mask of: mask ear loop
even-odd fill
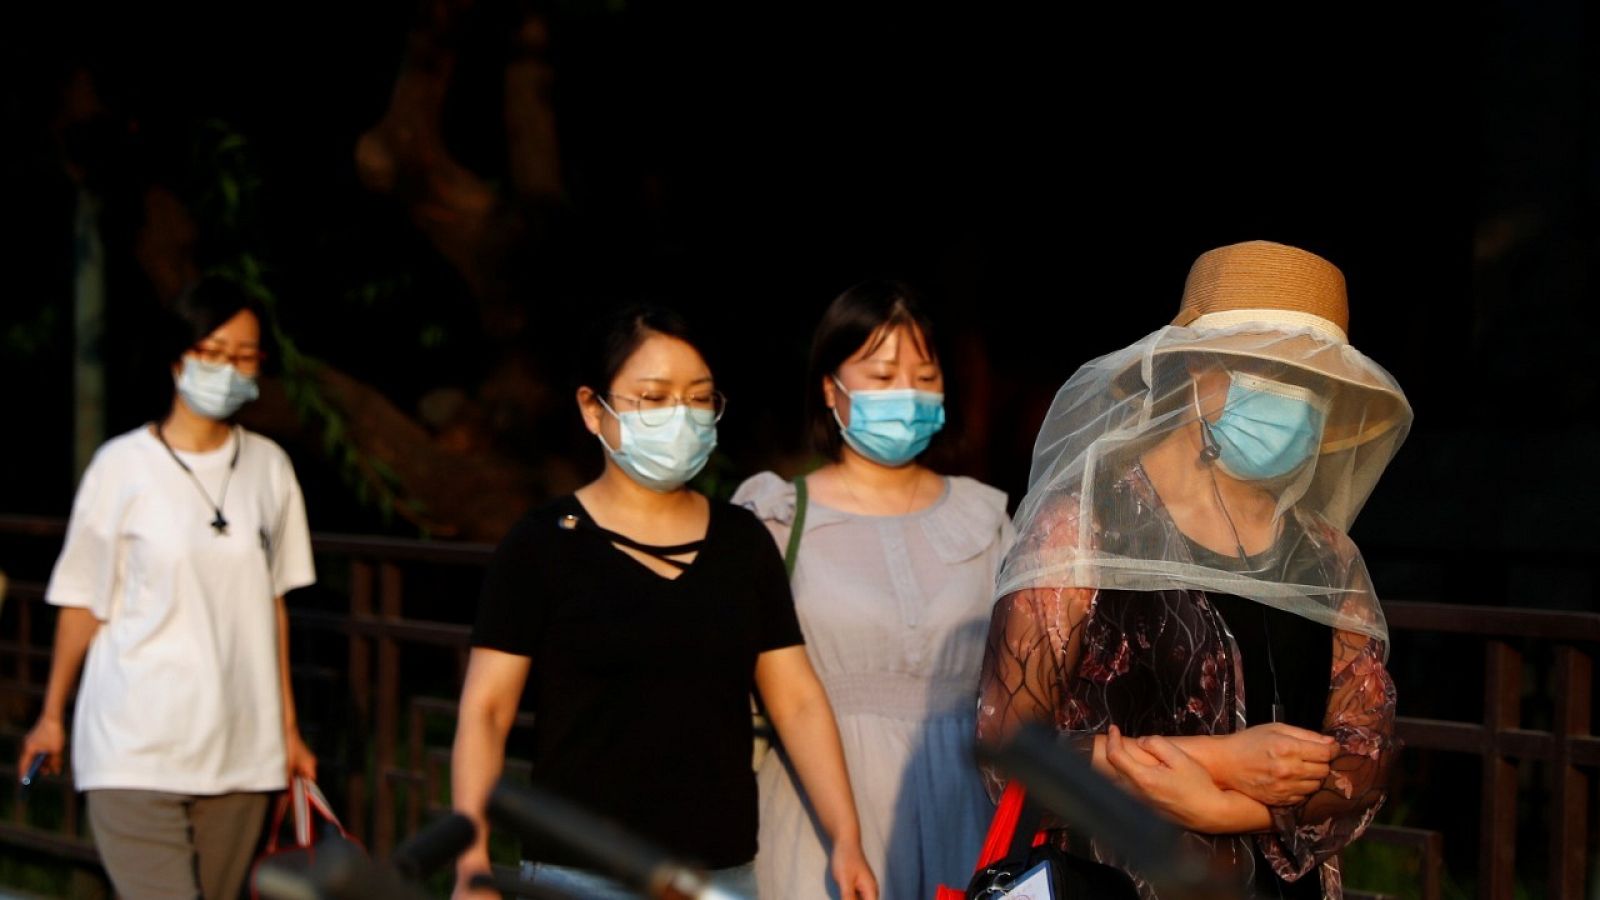
[[[1211,432],[1210,423],[1203,417],[1198,397],[1198,385],[1191,381],[1195,411],[1201,428],[1203,447],[1199,458],[1206,465],[1215,501],[1227,524],[1236,546],[1236,552],[1245,571],[1249,571],[1250,563],[1235,524],[1226,506],[1211,464],[1220,456],[1220,449]],[[1262,606],[1262,624],[1267,651],[1267,660],[1272,683],[1273,697],[1271,712],[1273,722],[1283,722],[1286,714],[1281,698],[1273,651],[1268,610]]]
[[[847,428],[839,417],[837,398],[830,410],[832,416],[842,435],[847,431]],[[843,393],[847,400],[852,397],[852,393],[842,383],[837,375],[829,375],[839,392]]]
[[[596,392],[594,395],[596,400],[613,418],[617,420],[619,427],[619,443],[621,440],[621,435],[620,431],[624,426],[618,414],[604,398],[600,393]],[[607,443],[601,430],[596,430],[595,435],[606,450],[611,453],[615,453],[620,452],[620,443],[618,448],[614,449]]]

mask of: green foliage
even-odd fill
[[[0,348],[8,358],[17,361],[31,361],[47,352],[51,347],[51,340],[59,321],[59,312],[55,306],[43,306],[31,320],[10,324],[0,336]]]
[[[346,292],[345,297],[346,301],[364,310],[373,310],[389,304],[413,289],[415,280],[409,272],[401,272],[390,275],[374,278]]]
[[[715,500],[726,501],[731,499],[739,483],[738,471],[730,459],[720,451],[713,451],[706,465],[690,483],[690,487]]]
[[[282,363],[282,382],[290,403],[303,424],[321,431],[323,449],[359,503],[376,508],[385,523],[390,523],[398,509],[414,521],[424,512],[419,500],[406,496],[402,481],[390,466],[362,450],[351,433],[345,415],[327,395],[319,375],[325,363],[303,350],[282,325],[281,301],[268,284],[268,269],[252,248],[260,242],[254,237],[256,195],[263,183],[250,156],[250,145],[244,136],[219,119],[204,123],[195,153],[199,184],[196,189],[195,212],[205,233],[221,237],[222,256],[207,272],[233,280],[262,305]],[[373,305],[409,284],[405,275],[396,279],[365,286],[358,299]]]
[[[1348,845],[1339,855],[1345,884],[1348,889],[1365,891],[1398,898],[1419,898],[1421,894],[1423,857],[1418,851],[1365,838]],[[1472,900],[1476,895],[1476,883],[1470,880],[1465,883],[1454,880],[1447,868],[1441,872],[1441,895],[1448,900]],[[1383,823],[1398,826],[1412,824],[1412,809],[1407,802],[1393,802],[1383,810],[1380,819]],[[1519,899],[1526,892],[1520,884],[1517,889]]]

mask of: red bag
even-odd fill
[[[252,867],[251,897],[259,899],[255,887],[257,873],[263,864],[306,872],[314,861],[319,837],[316,826],[318,817],[336,832],[325,836],[321,840],[343,840],[360,847],[360,843],[346,831],[315,782],[297,776],[292,781],[289,789],[278,798],[265,848]],[[293,812],[294,846],[279,848],[285,814]]]
[[[1095,900],[1138,900],[1138,890],[1128,875],[1118,868],[1046,845],[1049,836],[1042,828],[1045,811],[1027,802],[1026,793],[1019,783],[1014,781],[1008,785],[993,819],[972,879],[964,891],[940,885],[935,900],[966,900],[970,894],[981,891],[980,896],[992,896],[995,889],[1004,890],[1036,866],[1043,867],[1050,885],[1051,896],[1061,900],[1088,898]],[[1018,833],[1020,827],[1034,830],[1032,834]]]
[[[1004,857],[1010,848],[1024,803],[1025,793],[1020,783],[1013,780],[1005,788],[991,823],[974,870],[975,874]],[[965,889],[939,885],[935,900],[965,900]],[[1041,832],[1034,836],[1032,845],[1037,846],[1045,840],[1045,834]]]

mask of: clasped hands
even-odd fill
[[[1128,738],[1112,725],[1105,738],[1106,759],[1117,781],[1185,828],[1202,833],[1234,833],[1263,830],[1271,826],[1268,807],[1297,806],[1321,787],[1340,748],[1332,737],[1281,723],[1270,723],[1228,735]]]

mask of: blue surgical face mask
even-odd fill
[[[672,408],[663,423],[652,425],[644,424],[638,411],[630,411],[619,414],[601,398],[600,404],[619,421],[620,445],[616,450],[606,444],[603,435],[597,435],[610,456],[635,482],[655,491],[666,492],[679,488],[703,469],[717,443],[716,414],[709,410],[695,409],[681,405]]]
[[[258,398],[259,391],[255,378],[243,375],[230,363],[208,364],[193,356],[183,358],[183,366],[176,383],[176,389],[187,406],[196,413],[215,420],[224,420],[234,415],[243,404]]]
[[[1295,472],[1319,451],[1324,422],[1324,408],[1316,394],[1308,389],[1239,372],[1232,372],[1230,388],[1220,418],[1208,426],[1217,452],[1216,464],[1232,477],[1247,481],[1273,480]]]
[[[896,467],[908,463],[925,450],[934,434],[941,430],[945,422],[943,394],[911,389],[869,390],[848,391],[836,377],[835,384],[850,399],[850,423],[846,426],[840,420],[835,406],[834,418],[840,425],[842,438],[850,447],[869,459],[887,466]]]

